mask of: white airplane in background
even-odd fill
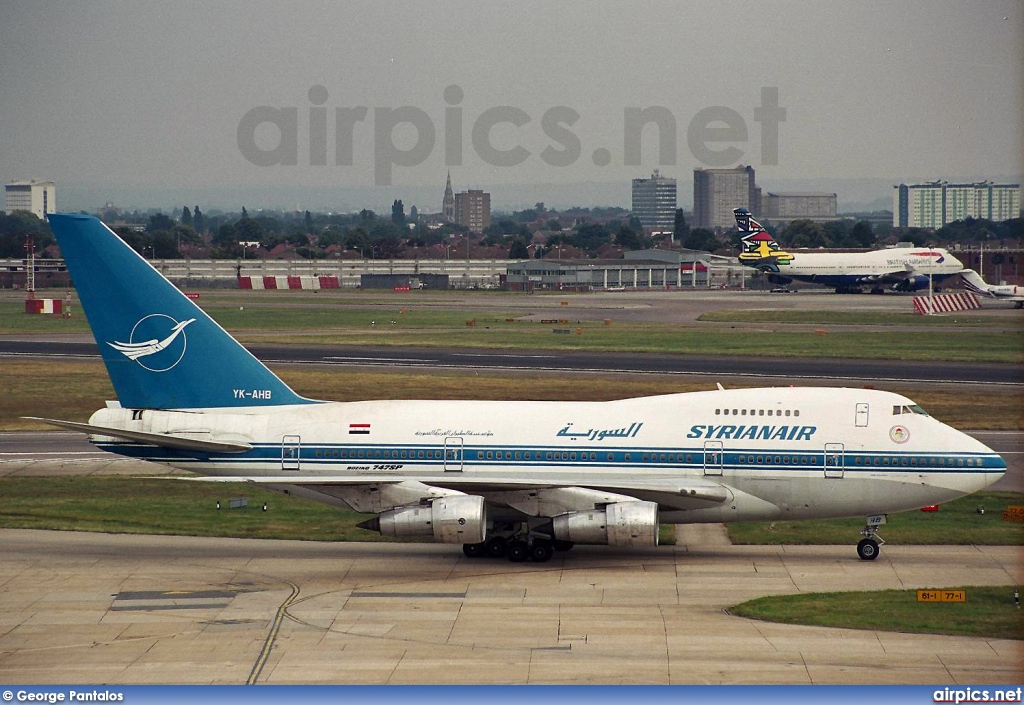
[[[45,420],[57,426],[82,431],[102,450],[199,472],[209,481],[242,481],[377,516],[361,526],[395,536],[425,536],[462,546],[466,555],[542,561],[576,543],[642,547],[657,545],[659,524],[866,516],[858,551],[862,559],[875,559],[880,547],[876,530],[886,514],[938,503],[980,490],[1004,476],[1004,459],[980,442],[936,420],[905,396],[871,389],[773,388],[711,391],[599,402],[398,401],[322,402],[301,398],[95,217],[65,214],[49,217],[119,399],[93,414],[88,423]]]
[[[942,248],[923,247],[893,248],[860,253],[784,252],[771,235],[753,218],[746,208],[738,208],[733,211],[745,249],[738,256],[740,263],[768,273],[772,282],[785,283],[795,280],[835,287],[837,293],[859,292],[863,286],[871,286],[871,293],[882,293],[887,284],[897,291],[912,291],[929,288],[929,278],[934,286],[949,277],[959,274],[963,267],[962,263]]]
[[[1016,285],[992,285],[985,283],[979,273],[972,269],[964,269],[960,273],[966,287],[972,292],[992,298],[1015,303],[1015,308],[1019,309],[1024,308],[1024,288]]]

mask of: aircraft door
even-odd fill
[[[281,467],[282,471],[300,471],[301,439],[299,435],[286,435],[282,437],[281,454]]]
[[[844,474],[844,444],[840,443],[826,443],[824,455],[825,463],[824,476],[827,478],[843,478]]]
[[[869,411],[869,403],[856,403],[855,420],[855,427],[868,427]]]
[[[721,476],[723,474],[724,454],[724,446],[722,441],[705,441],[704,446],[704,474],[707,475]]]
[[[464,455],[463,449],[464,439],[461,437],[446,437],[444,443],[444,472],[462,472]]]

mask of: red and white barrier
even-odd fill
[[[952,294],[938,294],[931,296],[914,297],[913,301],[916,313],[923,315],[980,309],[981,305],[976,295],[967,292]]]
[[[238,289],[265,290],[283,289],[296,290],[336,289],[340,288],[339,276],[300,276],[290,275],[288,276],[238,276]]]
[[[62,299],[57,299],[47,298],[45,299],[29,299],[25,301],[25,312],[31,314],[62,314]]]

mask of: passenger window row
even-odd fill
[[[854,456],[853,461],[854,466],[870,466],[937,467],[982,467],[982,458],[928,458],[906,457],[894,458],[878,456]]]
[[[716,408],[715,415],[751,416],[800,417],[800,411],[787,409],[756,409]]]
[[[944,457],[921,458],[910,456],[868,456],[848,454],[846,464],[856,467],[980,467],[984,464],[982,458]],[[616,454],[578,451],[466,451],[466,458],[480,460],[574,461],[597,462],[602,455],[605,462],[616,462]],[[442,460],[443,450],[315,449],[315,458],[397,460]],[[817,464],[818,457],[805,455],[767,455],[739,454],[736,461],[742,465],[790,465],[813,466]],[[701,463],[704,459],[702,453],[641,453],[641,462],[692,464],[696,456],[696,462]],[[632,462],[632,453],[626,453],[619,457],[621,462]],[[453,451],[449,449],[449,458],[453,457]]]

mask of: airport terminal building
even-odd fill
[[[670,250],[643,250],[625,253],[624,259],[545,260],[527,260],[507,265],[506,289],[513,291],[563,290],[568,291],[616,290],[622,291],[691,288],[705,288],[716,286],[743,285],[752,272],[749,268],[737,264],[734,258],[716,256],[705,252]]]

